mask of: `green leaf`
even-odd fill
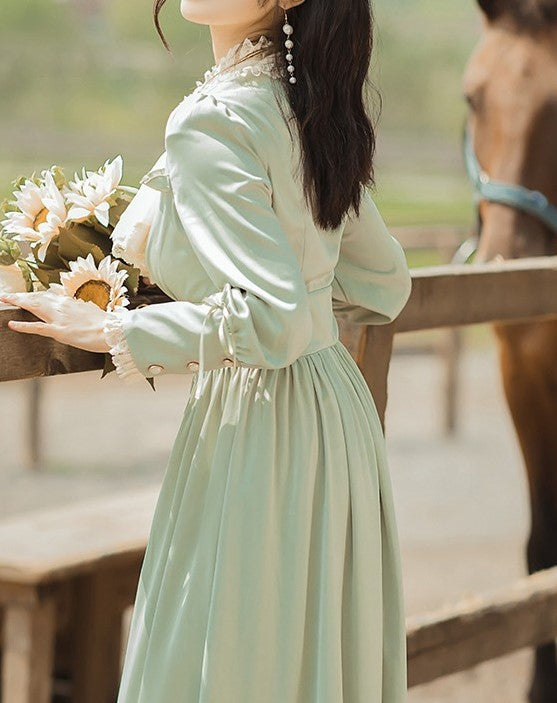
[[[125,195],[119,197],[127,197],[128,193],[130,196],[130,201],[137,193],[140,188],[133,186],[127,186],[122,184],[117,187],[117,192]]]
[[[7,212],[18,211],[20,210],[16,200],[9,200],[8,198],[4,198],[0,203],[0,219],[5,219]],[[2,231],[5,229],[0,226],[0,230]]]
[[[101,377],[102,380],[105,376],[109,373],[115,370],[115,366],[112,360],[112,355],[108,352],[104,352],[104,365]]]
[[[67,266],[63,260],[59,257],[59,234],[56,237],[52,239],[48,247],[47,246],[44,262],[39,260],[38,255],[38,245],[30,247],[34,258],[40,268],[47,270],[53,269],[60,270],[66,270]]]
[[[95,232],[91,228],[79,225],[59,231],[59,255],[68,267],[68,262],[76,260],[79,256],[86,258],[89,253],[91,253],[96,264],[98,264],[110,251],[110,240]]]
[[[72,227],[70,228],[61,230],[58,236],[60,243],[57,251],[68,269],[70,261],[75,261],[79,255],[85,259],[88,254],[92,254],[96,265],[106,256],[105,250],[95,243],[95,237],[101,236],[95,233],[91,236],[91,231],[89,227]]]
[[[154,378],[152,377],[147,377],[146,379],[147,381],[151,386],[154,391],[156,391],[156,389],[154,383]]]
[[[109,241],[112,230],[109,221],[109,226],[106,227],[99,222],[95,217],[89,225],[92,231],[97,232],[103,235],[104,239],[108,239]]]
[[[129,199],[121,197],[120,196],[117,200],[116,204],[109,209],[109,224],[113,229],[119,221],[121,216],[131,201],[131,196]]]
[[[33,292],[34,290],[33,279],[31,273],[31,269],[28,263],[24,260],[18,260],[16,263],[22,274],[25,281],[26,287],[26,292]]]
[[[118,265],[118,270],[125,269],[128,273],[128,277],[125,279],[124,284],[127,289],[130,296],[133,296],[137,294],[139,282],[139,276],[140,274],[139,269],[132,266],[124,262]]]
[[[48,169],[44,169],[41,173],[44,178],[46,171],[51,171],[54,181],[56,185],[59,190],[61,189],[63,185],[66,185],[67,181],[62,168],[55,164]]]
[[[48,270],[49,269],[36,268],[33,272],[36,277],[42,285],[48,288],[51,283],[60,283],[60,270],[56,269]]]
[[[21,254],[21,250],[16,240],[14,240],[8,237],[4,237],[0,236],[0,265],[11,265],[17,261]]]

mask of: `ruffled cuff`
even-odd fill
[[[132,355],[124,334],[123,324],[124,318],[129,312],[125,307],[119,306],[111,311],[107,311],[103,331],[115,368],[117,375],[126,383],[133,383],[145,377],[138,368]]]

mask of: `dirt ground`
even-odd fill
[[[443,433],[443,364],[438,356],[395,354],[390,371],[386,432],[402,553],[407,615],[437,609],[469,595],[507,584],[526,573],[524,551],[528,527],[526,483],[519,450],[503,395],[494,347],[466,349],[461,362],[458,430],[452,437]],[[3,456],[0,474],[0,515],[5,516],[32,509],[160,483],[189,392],[189,375],[158,378],[156,394],[148,385],[124,386],[114,373],[100,381],[100,371],[43,379],[43,466],[38,473],[25,468],[26,416],[29,382],[9,382],[0,387],[0,444]],[[407,703],[494,703],[521,703],[525,700],[532,658],[531,650],[524,650],[410,690]]]

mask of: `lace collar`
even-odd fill
[[[272,52],[273,42],[262,34],[257,41],[253,42],[247,37],[233,46],[209,69],[205,73],[202,81],[198,80],[192,93],[198,93],[210,83],[211,85],[221,80],[239,76],[266,74],[272,77],[279,77],[276,71],[274,53]],[[260,50],[271,49],[271,53],[267,53],[263,56],[256,55],[250,58],[248,62],[243,62],[235,68],[236,64],[239,64],[243,57],[256,50]]]

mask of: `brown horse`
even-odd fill
[[[478,163],[486,176],[497,181],[521,186],[536,193],[538,199],[557,207],[557,0],[478,0],[482,13],[483,30],[481,39],[468,62],[462,86],[469,109],[467,127]],[[522,323],[494,324],[504,390],[526,463],[531,513],[531,523],[526,552],[529,573],[557,565],[557,320]],[[547,220],[512,203],[482,198],[478,202],[478,247],[475,261],[488,261],[498,257],[509,258],[557,254],[557,231]],[[557,699],[557,673],[555,642],[536,648],[534,672],[528,695],[530,703],[555,703]]]

